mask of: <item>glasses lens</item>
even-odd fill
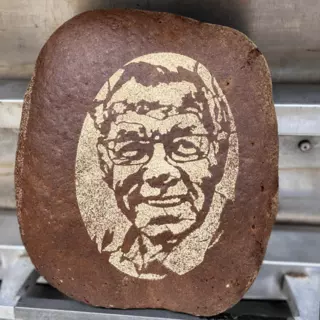
[[[187,136],[175,138],[169,147],[172,160],[176,162],[184,162],[195,161],[203,158],[207,156],[209,151],[209,141],[207,136],[203,135],[195,135],[191,136]]]
[[[142,140],[136,141],[119,141],[113,140],[107,142],[107,148],[109,156],[113,163],[117,165],[133,165],[142,164],[148,162],[150,155],[150,145],[149,141]]]

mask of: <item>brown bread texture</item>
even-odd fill
[[[18,215],[23,242],[37,270],[56,288],[70,297],[89,304],[109,308],[158,308],[204,316],[221,313],[241,299],[258,274],[277,211],[278,197],[278,144],[277,127],[269,69],[261,52],[244,34],[230,28],[201,22],[167,13],[115,9],[85,12],[66,22],[49,39],[39,54],[34,74],[24,101],[15,173]]]

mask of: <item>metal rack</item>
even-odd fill
[[[269,244],[266,256],[257,279],[239,304],[226,313],[230,315],[252,314],[253,307],[255,315],[259,314],[267,316],[271,319],[270,311],[266,311],[266,306],[262,303],[280,303],[285,301],[289,304],[289,309],[280,304],[281,308],[273,308],[273,315],[281,313],[288,316],[291,314],[294,319],[309,320],[319,319],[320,273],[320,261],[317,247],[309,247],[309,243],[320,243],[319,227],[300,227],[293,230],[283,226],[275,226]],[[0,246],[0,255],[2,259],[0,297],[0,319],[22,319],[26,320],[41,319],[88,319],[96,320],[105,319],[125,319],[132,320],[159,319],[197,319],[193,317],[171,312],[158,310],[117,310],[96,308],[88,306],[65,297],[49,286],[45,285],[46,281],[36,272],[22,245],[9,244]],[[1,224],[2,231],[7,226],[12,226],[17,223],[14,213],[6,213],[6,219]]]

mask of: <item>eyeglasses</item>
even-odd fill
[[[176,137],[171,137],[168,135],[162,136],[158,139],[154,138],[148,139],[143,138],[130,140],[120,139],[104,140],[103,144],[107,149],[109,157],[114,164],[119,165],[134,165],[145,164],[152,158],[154,151],[154,145],[157,143],[162,143],[164,147],[167,156],[172,160],[177,163],[196,161],[204,158],[208,155],[209,149],[209,138],[205,135],[192,135]]]

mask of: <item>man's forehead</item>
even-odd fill
[[[196,93],[198,90],[194,83],[185,80],[178,82],[160,83],[155,86],[145,86],[138,82],[133,76],[130,80],[125,83],[113,94],[111,98],[108,102],[108,108],[115,104],[120,103],[139,105],[143,101],[149,104],[154,102],[163,106],[171,106],[178,107],[182,106],[186,96],[191,95],[194,99]]]
[[[206,134],[208,133],[204,126],[202,122],[196,114],[192,113],[177,113],[173,115],[168,116],[162,119],[158,119],[148,115],[140,114],[130,111],[126,113],[118,116],[115,121],[111,123],[111,126],[108,137],[110,139],[115,139],[120,132],[137,132],[139,136],[144,135],[151,136],[153,132],[158,132],[161,134],[166,134],[174,130],[178,130],[183,131],[194,134]]]

